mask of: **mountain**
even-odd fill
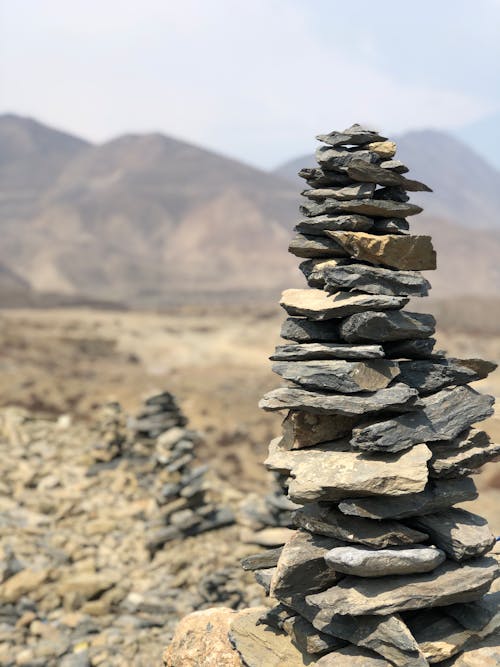
[[[312,158],[297,161],[296,165],[271,174],[191,144],[159,134],[122,136],[97,146],[25,118],[9,115],[0,117],[0,221],[2,237],[0,264],[36,291],[63,294],[69,301],[81,298],[150,306],[167,302],[218,298],[245,299],[303,284],[296,262],[286,251],[298,213],[299,188],[289,175],[303,166],[312,166]],[[499,290],[500,234],[492,229],[494,222],[496,172],[455,140],[431,133],[413,133],[400,141],[402,157],[415,167],[415,174],[437,189],[434,195],[425,195],[426,213],[418,217],[418,229],[432,233],[440,256],[441,270],[435,277],[435,295],[490,294]]]
[[[473,148],[478,152],[500,172],[500,113],[498,113],[486,117],[476,122],[454,131],[453,134],[459,139]]]
[[[12,210],[1,218],[3,237],[0,258],[7,262],[15,256],[18,269],[37,289],[72,293],[76,291],[102,299],[141,301],[191,291],[242,291],[285,286],[294,274],[293,260],[286,255],[290,227],[295,217],[296,193],[293,186],[271,175],[201,148],[157,134],[123,136],[104,144],[79,147],[37,199],[36,211]]]

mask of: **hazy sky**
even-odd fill
[[[377,0],[121,0],[0,0],[0,110],[28,115],[99,142],[121,133],[156,130],[189,140],[266,168],[311,150],[314,134],[344,127],[354,122],[368,122],[389,133],[419,127],[458,128],[500,111],[500,0]]]

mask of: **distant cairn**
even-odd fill
[[[497,365],[477,359],[454,359],[434,350],[434,317],[404,310],[410,298],[427,296],[430,285],[420,272],[436,269],[436,255],[429,237],[410,233],[407,218],[423,210],[410,202],[407,192],[431,191],[425,184],[406,178],[407,167],[395,158],[396,145],[374,131],[355,124],[346,130],[318,136],[317,167],[300,170],[308,186],[290,252],[303,260],[300,266],[309,287],[284,291],[280,304],[288,314],[280,333],[287,343],[275,348],[273,369],[286,383],[265,395],[259,406],[268,411],[286,410],[282,436],[271,442],[266,467],[287,478],[288,499],[299,506],[294,515],[295,531],[283,547],[255,555],[244,562],[277,604],[265,613],[250,610],[234,618],[229,635],[245,664],[315,664],[324,667],[396,665],[400,667],[421,667],[450,659],[500,626],[500,593],[487,593],[498,572],[497,559],[486,555],[496,542],[484,518],[454,506],[478,497],[471,474],[500,454],[500,447],[472,425],[493,415],[493,398],[473,390],[468,384],[486,377]],[[279,655],[284,663],[271,661]]]

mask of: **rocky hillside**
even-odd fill
[[[94,145],[26,118],[8,115],[0,116],[0,224],[2,232],[0,262],[36,292],[58,293],[75,300],[84,297],[145,305],[222,298],[234,301],[277,294],[283,287],[301,284],[301,279],[286,251],[297,214],[299,183],[290,175],[313,161],[304,158],[270,174],[198,147],[160,134],[122,136],[101,145]],[[500,285],[498,263],[500,236],[496,213],[500,208],[500,178],[496,172],[456,140],[439,133],[413,133],[400,139],[401,156],[414,166],[411,174],[428,182],[435,190],[434,195],[421,195],[426,212],[415,225],[427,233],[431,230],[441,259],[440,271],[434,280],[434,295],[496,294]],[[24,305],[37,302],[35,296],[23,294],[13,298]],[[12,304],[12,298],[5,297],[2,305]],[[4,294],[0,279],[0,295]]]

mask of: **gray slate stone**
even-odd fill
[[[261,400],[258,406],[265,410],[272,411],[286,409],[325,414],[336,414],[350,416],[363,415],[384,410],[394,412],[399,412],[418,408],[417,392],[406,385],[398,383],[390,387],[375,392],[358,395],[343,395],[314,392],[291,387],[283,387],[268,392]]]
[[[248,556],[242,559],[240,563],[243,569],[249,571],[276,567],[277,563],[283,547],[279,548],[271,549]]]
[[[433,354],[433,351],[436,340],[433,338],[426,338],[422,339],[414,339],[384,343],[383,347],[386,358],[402,359],[406,358],[413,359],[424,359],[436,356],[438,356]]]
[[[486,519],[463,509],[453,508],[446,511],[414,518],[411,523],[417,528],[421,529],[428,533],[433,543],[442,549],[454,560],[459,562],[480,556],[491,550],[495,542],[495,538],[491,532]]]
[[[358,161],[354,159],[349,164],[347,168],[347,173],[350,178],[355,181],[375,183],[379,185],[402,187],[404,190],[413,192],[422,191],[432,192],[431,188],[421,182],[405,178],[405,177],[395,171],[374,164],[370,164],[362,160]]]
[[[298,257],[311,258],[322,257],[326,258],[333,257],[348,257],[347,253],[334,241],[325,236],[318,236],[302,234],[298,233],[291,241],[288,249],[290,253]]]
[[[448,508],[458,503],[474,500],[478,494],[474,482],[469,478],[446,480],[432,480],[423,491],[396,498],[349,498],[344,500],[339,504],[339,508],[344,514],[377,520],[378,519],[398,519],[429,514]]]
[[[480,394],[468,386],[444,389],[435,394],[423,398],[421,410],[367,426],[363,428],[354,429],[351,444],[353,448],[364,451],[397,452],[419,443],[440,440],[451,440],[467,427],[492,415],[494,398],[488,395]]]
[[[326,236],[324,232],[327,230],[334,231],[339,231],[343,230],[350,231],[368,231],[373,227],[374,223],[373,219],[365,216],[352,214],[350,215],[331,215],[317,216],[313,218],[309,218],[299,221],[295,227],[297,232],[314,236]]]
[[[375,186],[372,184],[365,183],[359,184],[360,183],[342,187],[331,187],[315,188],[302,191],[301,195],[309,199],[316,201],[321,201],[325,199],[330,198],[340,201],[349,201],[355,199],[370,199],[374,196]]]
[[[428,572],[433,570],[444,562],[446,557],[444,552],[439,549],[418,545],[413,547],[373,550],[355,546],[349,546],[335,547],[325,555],[325,561],[338,572],[363,577],[375,577]]]
[[[343,173],[325,170],[315,167],[317,168],[303,168],[298,172],[298,176],[304,179],[312,187],[337,186],[341,186],[353,184],[354,182],[347,174]]]
[[[373,227],[370,229],[370,233],[375,234],[396,234],[407,235],[409,232],[409,224],[407,220],[403,218],[377,218],[374,223]]]
[[[269,358],[274,361],[299,361],[329,359],[374,359],[384,357],[384,351],[381,345],[353,345],[338,343],[306,343],[302,344],[293,344],[277,346],[273,355]]]
[[[375,153],[369,150],[359,150],[353,151],[325,146],[321,146],[316,149],[315,156],[317,161],[321,169],[323,170],[347,173],[347,166],[354,160],[361,160],[370,163],[377,164],[381,162],[381,158]]]
[[[433,361],[425,360],[401,361],[399,365],[401,372],[399,380],[418,390],[420,395],[427,395],[438,391],[451,385],[461,385],[476,381],[478,378],[475,372],[466,366],[461,365],[460,360],[450,359],[444,359]]]
[[[398,186],[388,186],[376,190],[374,194],[374,199],[385,200],[391,200],[401,202],[405,202],[409,201],[409,197],[406,193],[404,189]]]
[[[346,291],[357,290],[373,294],[380,294],[394,296],[427,296],[430,284],[419,272],[411,271],[398,271],[360,264],[350,264],[331,268],[326,268],[323,273],[327,291]]]
[[[289,599],[297,595],[304,595],[308,592],[316,592],[334,584],[343,576],[339,574],[325,562],[324,557],[330,549],[343,543],[335,539],[311,534],[306,531],[298,530],[284,546],[273,575],[270,589],[271,595],[286,604]]]
[[[328,321],[313,321],[303,318],[299,318],[289,317],[283,322],[280,334],[282,338],[300,343],[320,342],[327,343],[335,342],[340,340],[339,331],[339,322],[330,320]]]
[[[266,595],[269,595],[272,578],[276,571],[276,567],[269,568],[254,570],[253,572],[257,583],[264,588]]]
[[[386,200],[365,200],[361,199],[346,201],[340,201],[333,199],[326,199],[320,202],[315,202],[305,203],[300,206],[300,212],[307,217],[329,214],[337,214],[354,213],[372,217],[386,217],[405,218],[420,213],[423,209],[415,204]]]
[[[358,417],[322,414],[317,414],[295,410],[291,410],[282,423],[282,435],[281,446],[285,449],[289,450],[306,448],[317,444],[332,441],[350,434],[353,428],[359,421]]]
[[[388,138],[382,136],[375,130],[366,128],[358,124],[353,124],[353,125],[341,132],[335,131],[325,134],[320,134],[316,136],[317,140],[334,147],[348,145],[361,145],[380,141],[384,141]]]
[[[494,443],[489,443],[485,446],[465,448],[461,448],[441,446],[434,447],[430,445],[433,457],[429,463],[429,472],[431,477],[442,479],[454,478],[472,474],[481,466],[500,457],[500,444]]]
[[[329,503],[309,503],[296,511],[294,520],[297,525],[313,533],[336,538],[345,542],[364,545],[376,549],[383,549],[389,547],[405,546],[422,542],[427,540],[427,534],[416,530],[394,520],[377,521],[351,516],[346,516]]]
[[[323,592],[307,596],[306,602],[315,606],[321,610],[318,615],[326,625],[334,614],[352,614],[356,615],[372,614],[384,616],[406,610],[426,608],[478,600],[486,593],[498,573],[498,564],[494,558],[482,557],[462,564],[446,561],[436,569],[429,573],[375,578],[366,578],[347,576],[340,580],[337,585]]]
[[[300,650],[309,655],[314,655],[318,656],[330,652],[334,651],[345,646],[346,641],[321,632],[315,629],[312,624],[300,615],[296,615],[286,619],[283,623],[283,630],[289,635],[293,642]]]
[[[318,259],[313,259],[304,261],[299,264],[299,268],[306,278],[309,286],[312,287],[324,288],[325,284],[325,271],[331,269],[353,263],[352,259],[333,258],[328,260]]]
[[[424,339],[432,335],[435,331],[435,318],[429,314],[406,312],[381,312],[369,311],[350,316],[341,323],[340,334],[343,340],[353,343],[358,342],[383,342],[402,341],[406,339]]]
[[[273,364],[272,370],[285,379],[310,389],[322,391],[332,391],[349,394],[365,391],[376,391],[387,387],[399,373],[398,363],[384,359],[361,361],[329,360],[294,361],[279,361]]]
[[[400,160],[391,159],[380,162],[379,166],[383,169],[389,170],[400,174],[407,173],[409,170],[407,166]]]

